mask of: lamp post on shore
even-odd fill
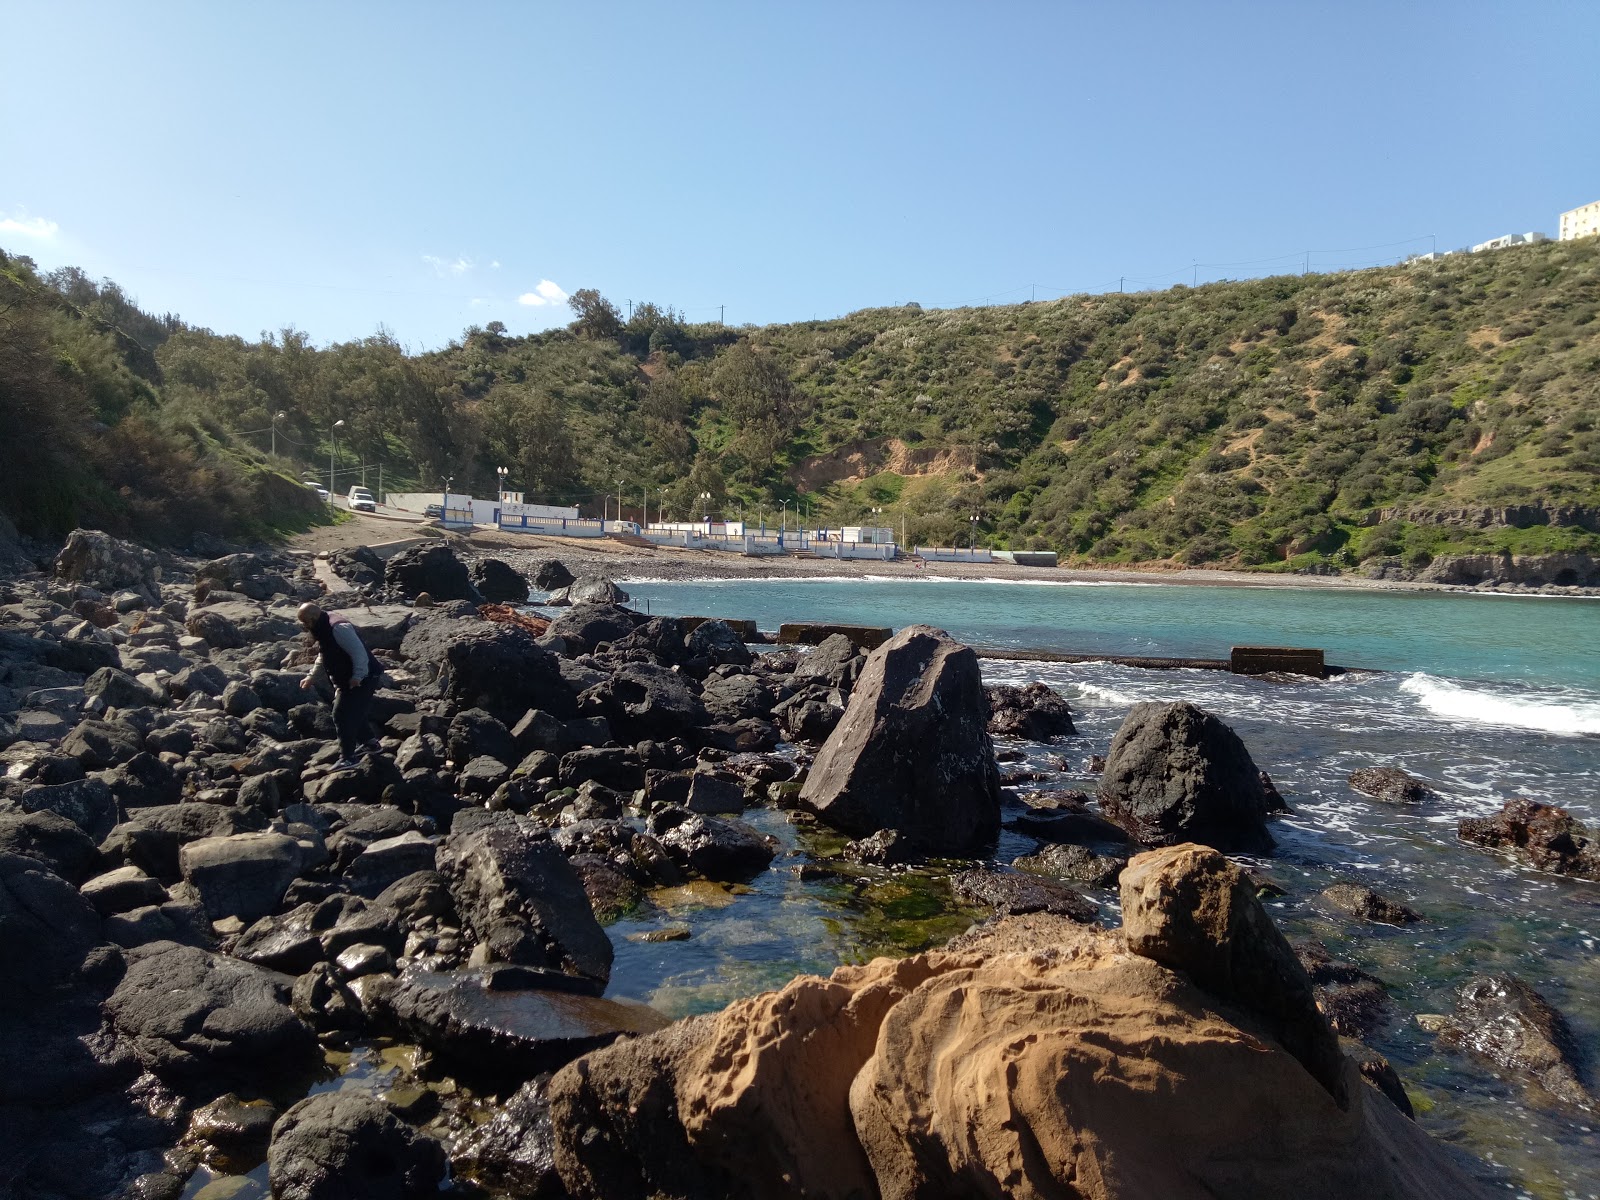
[[[346,424],[342,418],[334,422],[330,430],[330,466],[329,501],[331,505],[336,491],[335,482],[335,466],[336,430]]]
[[[278,421],[286,418],[286,413],[280,411],[273,415],[271,423],[271,453],[274,458],[277,456],[276,447],[276,425]]]
[[[697,496],[700,501],[703,514],[703,522],[707,527],[708,534],[711,517],[709,508],[710,502],[713,498],[712,494],[708,491],[703,491]]]
[[[969,519],[971,531],[971,536],[969,542],[969,551],[975,552],[975,540],[978,523],[980,519],[980,515],[974,512]]]

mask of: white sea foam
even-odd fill
[[[1550,694],[1513,695],[1469,687],[1419,673],[1408,677],[1399,687],[1402,692],[1416,697],[1423,708],[1436,716],[1458,721],[1571,735],[1600,734],[1600,700],[1574,697],[1553,698]]]

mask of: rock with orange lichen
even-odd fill
[[[566,1187],[577,1197],[712,1196],[906,1200],[958,1196],[1141,1200],[1293,1195],[1299,1200],[1353,1196],[1417,1200],[1467,1200],[1487,1193],[1360,1076],[1318,1015],[1305,974],[1230,863],[1205,848],[1187,845],[1135,858],[1123,880],[1128,936],[1042,913],[990,922],[934,952],[837,969],[830,978],[800,977],[779,991],[736,1002],[721,1012],[589,1054],[558,1073],[550,1084],[557,1164]]]

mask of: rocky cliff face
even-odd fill
[[[828,979],[801,976],[782,989],[582,1058],[555,1075],[550,1090],[557,1168],[574,1196],[885,1197],[985,1196],[1114,1198],[1242,1196],[1464,1198],[1486,1194],[1345,1059],[1311,999],[1310,984],[1237,869],[1214,851],[1188,844],[1137,857],[1124,878],[1124,907],[1133,917],[1126,936],[1039,914],[984,925],[937,952],[837,969]]]
[[[1487,585],[1535,588],[1552,587],[1600,587],[1600,560],[1585,552],[1560,552],[1536,555],[1488,554],[1442,555],[1425,567],[1417,569],[1406,567],[1400,559],[1390,558],[1370,560],[1362,566],[1363,573],[1372,578],[1469,586]]]

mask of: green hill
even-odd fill
[[[870,309],[835,320],[739,329],[685,323],[666,307],[637,305],[628,321],[593,291],[577,293],[571,327],[518,339],[493,323],[436,352],[408,357],[387,334],[318,350],[294,330],[253,343],[126,310],[94,326],[109,380],[112,408],[203,432],[206,452],[262,466],[268,428],[279,411],[279,468],[327,467],[327,430],[338,419],[345,486],[358,463],[384,467],[386,485],[494,492],[496,465],[510,468],[509,486],[544,500],[578,502],[595,512],[620,483],[628,516],[639,516],[642,495],[674,516],[775,510],[784,500],[809,508],[811,522],[905,524],[911,541],[1055,549],[1081,562],[1174,561],[1260,567],[1349,567],[1376,556],[1401,556],[1415,566],[1446,551],[1600,551],[1600,239],[1501,250],[1391,268],[961,310]],[[69,302],[74,281],[58,277],[34,285]],[[49,336],[88,336],[56,315]],[[149,351],[143,372],[124,340]],[[33,278],[23,259],[7,270]]]

